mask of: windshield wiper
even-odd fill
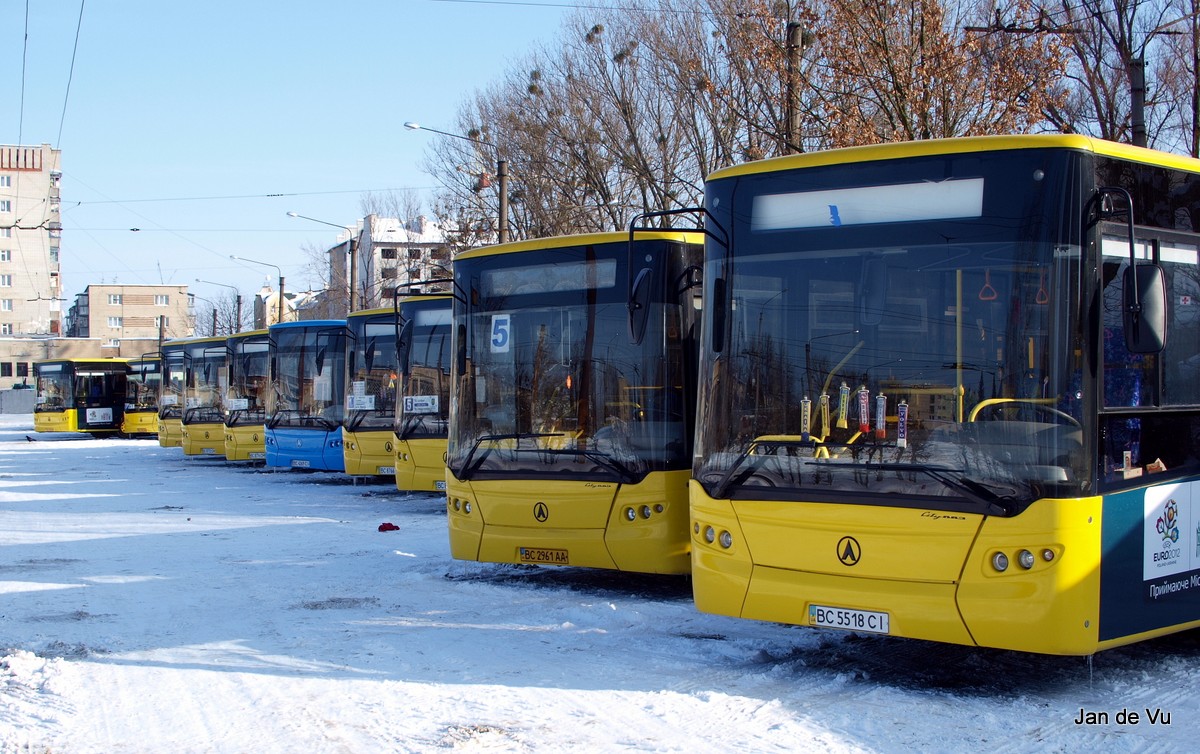
[[[626,484],[636,482],[638,477],[630,468],[616,459],[601,451],[585,449],[539,449],[531,452],[546,453],[552,455],[566,455],[581,456],[616,474],[621,482]]]
[[[511,440],[534,439],[544,437],[561,437],[564,433],[509,433],[511,434],[480,435],[472,445],[463,462],[461,471],[457,475],[460,480],[468,481],[491,453],[491,443],[503,440]],[[474,457],[476,452],[484,442],[490,443],[488,449],[476,459]]]
[[[814,445],[811,440],[806,441],[798,438],[793,440],[788,439],[755,440],[750,442],[731,465],[714,488],[713,493],[714,498],[724,498],[729,488],[733,485],[735,472],[738,472],[742,465],[760,445],[767,446],[775,445],[786,446],[808,447]],[[756,459],[754,466],[744,471],[740,476],[744,478],[755,472],[770,455],[764,455]]]

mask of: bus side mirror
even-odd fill
[[[455,372],[461,377],[466,377],[467,331],[465,324],[459,324],[456,328],[454,341],[455,353]]]
[[[414,320],[410,319],[405,322],[400,331],[397,342],[397,361],[402,375],[406,377],[410,374],[410,359],[412,347],[413,326]]]
[[[643,268],[637,275],[633,284],[628,303],[629,317],[629,332],[630,342],[635,345],[640,344],[644,337],[649,316],[652,287],[651,283],[653,272],[651,268]]]
[[[728,304],[726,297],[727,284],[725,278],[716,278],[713,284],[712,319],[711,347],[714,353],[721,353],[724,348],[724,335],[726,327],[726,315]]]
[[[1165,280],[1162,268],[1157,264],[1146,263],[1126,267],[1123,280],[1123,328],[1127,351],[1132,353],[1147,354],[1159,353],[1164,349],[1167,331],[1166,293]]]

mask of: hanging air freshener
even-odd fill
[[[859,432],[866,435],[870,430],[870,396],[869,391],[866,386],[861,386],[858,392]]]
[[[850,390],[849,386],[843,381],[839,390],[839,404],[837,416],[837,428],[848,428],[848,414]]]
[[[830,406],[829,395],[823,392],[819,399],[819,407],[821,427],[821,431],[820,436],[823,438],[827,437],[830,431]]]
[[[806,395],[801,402],[801,440],[806,443],[810,441],[811,407],[811,401]]]
[[[905,448],[907,445],[907,432],[908,406],[907,402],[902,400],[898,405],[898,423],[897,448]]]
[[[886,435],[886,399],[885,394],[881,393],[876,396],[876,413],[874,426],[875,436],[876,439],[885,439]]]

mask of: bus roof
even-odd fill
[[[628,243],[630,235],[627,231],[611,232],[559,236],[531,239],[469,249],[458,254],[455,259],[462,259],[539,250],[554,249],[578,246],[617,243]],[[699,244],[703,242],[703,236],[700,232],[676,230],[639,230],[635,238],[642,240],[665,240]]]
[[[939,155],[1024,149],[1070,149],[1089,152],[1125,160],[1191,172],[1200,173],[1200,160],[1164,152],[1079,135],[1061,134],[1033,134],[1027,135],[985,136],[899,142],[837,149],[793,155],[746,163],[718,170],[708,176],[707,181],[786,170],[861,162]]]

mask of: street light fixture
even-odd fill
[[[507,161],[501,158],[499,147],[494,143],[481,139],[431,128],[415,122],[404,122],[404,128],[411,130],[425,130],[445,136],[488,146],[495,150],[497,155],[497,174],[499,181],[499,203],[498,236],[499,243],[506,243],[509,237],[508,226],[508,180]]]
[[[233,255],[230,255],[230,259],[251,263],[274,268],[278,273],[279,295],[277,322],[282,323],[284,320],[284,277],[281,268],[276,265]]]
[[[349,285],[348,312],[356,311],[357,305],[356,287],[357,283],[357,255],[356,251],[357,241],[355,230],[349,227],[288,211],[286,214],[290,217],[304,219],[321,224],[346,230],[349,234],[348,246],[349,264]]]
[[[239,290],[236,286],[220,283],[213,281],[207,281],[196,277],[196,282],[226,287],[234,290],[236,294],[236,311],[234,324],[231,324],[230,331],[230,336],[241,330],[242,322],[242,298]]]

